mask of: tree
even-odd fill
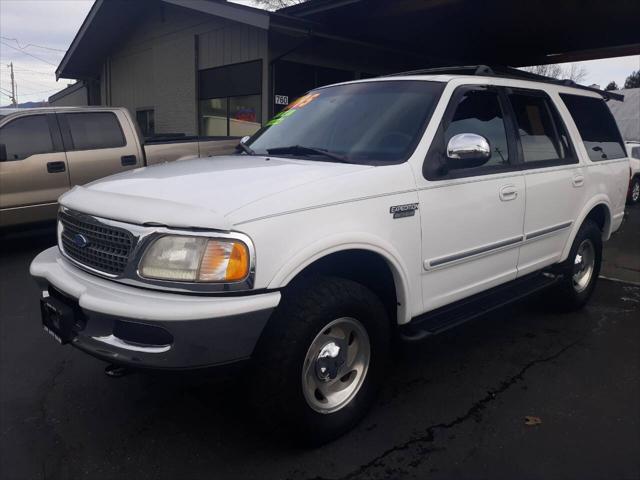
[[[624,89],[639,88],[640,88],[640,70],[636,71],[634,71],[626,78],[624,86]]]
[[[605,88],[606,91],[617,90],[619,90],[619,88],[616,82],[615,81],[611,81]]]
[[[564,66],[557,64],[535,65],[537,66],[524,67],[523,70],[527,72],[558,79],[566,79],[571,80],[577,83],[583,82],[586,78],[588,73],[585,67],[574,63]]]
[[[303,3],[308,0],[253,0],[257,5],[264,8],[268,10],[276,10],[290,6],[299,4]]]

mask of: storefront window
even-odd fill
[[[228,116],[228,105],[227,98],[218,98],[216,99],[201,100],[200,105],[200,133],[204,136],[227,136],[228,134],[227,120]]]
[[[241,136],[252,135],[260,129],[261,125],[261,95],[249,95],[251,96],[229,97],[229,136]]]
[[[200,125],[200,134],[204,136],[236,136],[240,137],[253,134],[261,128],[262,116],[261,102],[262,66],[262,61],[248,62],[203,70],[199,71]]]

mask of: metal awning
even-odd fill
[[[597,0],[538,0],[534,1],[486,0],[313,0],[272,13],[262,10],[217,0],[161,0],[168,3],[229,19],[265,29],[291,29],[321,38],[350,42],[414,58],[416,66],[483,64],[518,66],[575,61],[640,53],[640,0],[608,0],[605,4]],[[127,35],[148,9],[160,0],[97,0],[88,15],[56,71],[58,78],[95,78],[105,57]]]
[[[434,60],[433,65],[495,64],[520,66],[583,60],[636,54],[640,53],[640,2],[636,0],[547,0],[525,1],[503,0],[311,0],[305,3],[280,10],[277,13],[321,23],[325,32],[417,54]]]

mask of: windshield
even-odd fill
[[[328,87],[314,90],[294,102],[286,109],[278,114],[251,138],[246,143],[255,154],[285,156],[327,161],[340,160],[355,163],[394,163],[406,161],[414,150],[424,131],[444,86],[441,82],[395,80],[358,83]]]

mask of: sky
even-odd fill
[[[13,62],[19,102],[44,100],[74,81],[65,79],[55,82],[55,70],[91,7],[93,0],[0,0],[0,105],[8,105],[11,86],[8,64]],[[604,88],[613,79],[621,88],[626,77],[634,70],[640,70],[640,56],[631,56],[581,62],[576,62],[587,69],[587,77],[583,83],[588,85],[597,84]],[[252,0],[238,0],[238,3],[250,4]]]

